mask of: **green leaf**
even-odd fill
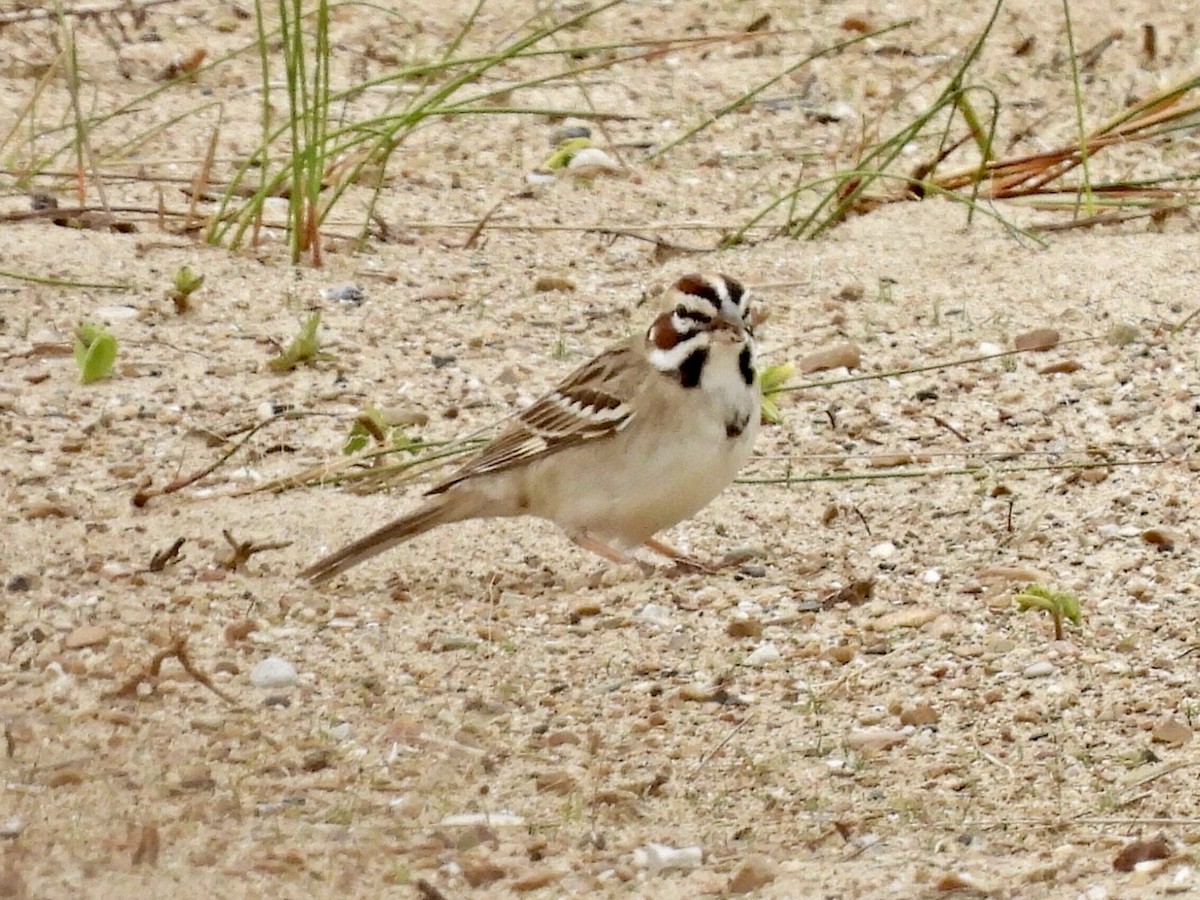
[[[182,266],[176,272],[173,278],[171,289],[167,293],[167,298],[173,302],[177,313],[182,315],[190,310],[190,296],[204,284],[204,275],[197,275],[187,266]]]
[[[312,314],[296,337],[280,355],[268,361],[268,367],[273,371],[282,373],[291,371],[303,363],[307,363],[324,356],[320,351],[320,343],[317,333],[320,322],[320,311]]]
[[[186,265],[179,268],[176,272],[173,279],[173,287],[174,291],[185,297],[193,293],[203,285],[205,279],[205,275],[197,275]]]
[[[1037,584],[1030,584],[1014,597],[1020,611],[1038,610],[1063,617],[1078,626],[1082,624],[1082,612],[1079,598],[1067,592],[1059,592]]]
[[[74,356],[80,375],[80,384],[89,384],[107,377],[110,373],[117,357],[118,345],[114,336],[99,326],[85,323],[78,326],[75,331]]]
[[[583,149],[594,146],[593,142],[588,138],[582,137],[568,139],[559,143],[551,154],[542,164],[540,168],[550,171],[565,169],[576,154]]]
[[[365,448],[373,439],[382,445],[386,440],[387,427],[381,415],[377,410],[367,409],[357,414],[342,450],[343,454],[349,456],[359,452]]]
[[[763,421],[773,424],[779,424],[782,420],[782,415],[775,396],[786,383],[795,374],[795,367],[791,362],[768,367],[760,373],[760,385],[762,394],[761,403],[761,417]]]

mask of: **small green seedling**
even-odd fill
[[[299,333],[282,353],[268,362],[268,366],[273,372],[282,373],[291,371],[301,365],[329,355],[320,353],[320,342],[317,333],[320,322],[320,311],[311,315]]]
[[[551,172],[564,169],[568,166],[572,158],[582,150],[595,146],[589,138],[583,137],[577,137],[568,139],[559,143],[554,150],[543,162],[540,168]]]
[[[1070,593],[1055,591],[1037,584],[1030,584],[1015,597],[1019,611],[1040,610],[1047,612],[1052,618],[1054,625],[1055,640],[1063,640],[1064,635],[1063,626],[1064,619],[1068,619],[1077,626],[1081,626],[1082,618],[1080,599]]]
[[[381,445],[386,443],[388,427],[384,422],[380,413],[373,409],[366,409],[357,414],[342,450],[343,454],[347,456],[353,455],[364,449],[372,440]]]
[[[110,373],[115,362],[118,350],[117,342],[114,336],[100,326],[85,323],[78,326],[75,330],[74,356],[80,375],[80,384],[89,384],[107,377]]]
[[[768,366],[760,375],[760,383],[762,395],[761,404],[761,417],[763,421],[772,424],[779,424],[782,420],[782,416],[776,397],[780,390],[795,373],[795,366],[790,363]]]
[[[204,284],[205,276],[194,273],[188,266],[182,266],[175,272],[172,287],[166,295],[174,304],[177,314],[184,314],[190,310],[190,297]]]
[[[378,447],[415,453],[425,446],[422,439],[410,439],[401,425],[394,425],[387,422],[383,413],[374,409],[364,409],[356,415],[353,424],[342,449],[344,455],[351,456],[362,451],[373,441]]]

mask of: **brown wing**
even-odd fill
[[[609,438],[630,424],[635,415],[630,402],[645,384],[651,369],[631,343],[610,349],[579,368],[556,388],[541,397],[520,413],[515,421],[451,476],[431,489],[430,494],[440,493],[469,478],[502,471],[589,441]]]

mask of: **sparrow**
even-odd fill
[[[473,518],[535,516],[556,523],[576,544],[618,564],[636,563],[627,551],[642,545],[681,564],[702,568],[654,535],[698,512],[730,483],[749,458],[760,423],[760,396],[749,294],[740,282],[728,276],[692,274],[680,278],[670,291],[670,308],[658,315],[644,333],[599,354],[521,412],[495,439],[427,493],[424,505],[312,564],[301,574],[317,585],[376,555],[436,527]]]

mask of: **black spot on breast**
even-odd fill
[[[726,436],[730,439],[734,439],[740,436],[744,431],[749,419],[748,413],[740,413],[727,420],[726,425]]]
[[[754,384],[755,373],[752,364],[752,357],[750,348],[748,346],[743,348],[739,356],[739,369],[744,381],[748,385]]]
[[[699,349],[690,354],[679,367],[679,376],[682,387],[687,388],[694,388],[699,386],[702,372],[707,359],[708,349]]]

